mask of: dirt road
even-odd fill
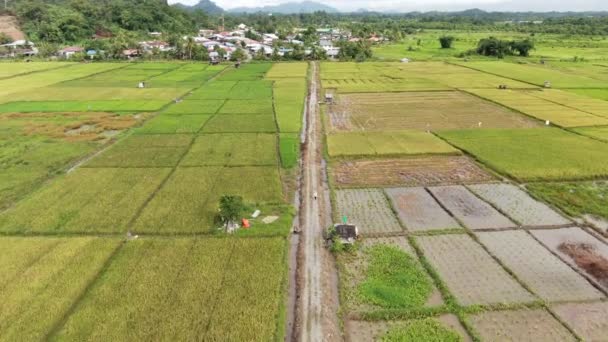
[[[298,330],[297,339],[304,342],[313,341],[332,341],[341,340],[336,315],[338,303],[336,271],[332,256],[324,246],[323,232],[331,222],[329,208],[329,193],[326,181],[322,152],[320,120],[318,106],[318,67],[316,63],[311,63],[313,77],[310,83],[309,96],[305,113],[306,119],[306,138],[303,156],[302,200],[300,214],[300,221],[302,233],[299,255],[299,272],[298,287],[299,303],[297,312],[298,316]]]

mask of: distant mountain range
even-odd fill
[[[407,15],[419,17],[448,16],[455,17],[492,18],[498,20],[523,20],[551,18],[556,18],[568,16],[608,16],[607,11],[587,12],[492,12],[486,11],[476,8],[459,11],[438,11],[416,12],[382,11],[378,12],[362,8],[349,13],[358,15],[379,14],[388,14]],[[225,10],[210,0],[201,0],[195,5],[190,6],[179,3],[172,5],[187,10],[195,10],[199,9],[209,14],[233,13],[238,14],[243,13],[247,14],[252,13],[295,14],[304,13],[312,13],[318,11],[323,11],[327,13],[342,13],[338,9],[318,2],[306,0],[299,2],[289,2],[276,5],[259,7],[239,7]]]
[[[332,7],[313,1],[303,1],[301,2],[292,2],[284,3],[272,6],[254,7],[239,7],[228,10],[227,12],[234,13],[266,13],[287,14],[312,13],[318,11],[323,11],[329,13],[338,13],[339,11]],[[179,3],[175,4],[174,6],[189,10],[202,10],[207,13],[212,14],[218,14],[226,12],[226,11],[210,0],[202,0],[195,5],[190,6]]]
[[[311,13],[319,11],[323,11],[329,13],[336,13],[340,12],[336,8],[313,1],[303,1],[301,2],[289,2],[271,6],[255,7],[239,7],[228,10],[228,12],[235,13],[260,13],[258,12],[267,13],[287,14],[302,13]]]

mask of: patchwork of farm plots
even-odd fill
[[[91,74],[84,73],[85,65],[60,65],[66,74],[73,67],[81,72],[72,78],[44,75],[57,69],[29,73],[9,79],[42,77],[38,88],[18,89],[0,107],[0,163],[0,234],[1,264],[11,272],[0,275],[0,287],[4,287],[0,317],[11,326],[0,326],[0,340],[11,340],[18,336],[30,339],[82,340],[91,339],[135,339],[266,340],[283,339],[287,237],[294,215],[286,199],[291,194],[284,187],[297,163],[302,112],[306,95],[307,64],[247,64],[238,69],[198,64],[152,63],[146,64],[90,64]],[[246,218],[258,208],[262,215],[249,219],[250,229],[239,229],[232,237],[213,237],[220,232],[217,215],[219,198],[224,195],[241,195],[247,208]],[[299,106],[280,106],[276,91],[286,91]],[[145,88],[137,89],[138,82],[145,82]]]
[[[321,79],[326,92],[334,95],[323,107],[330,184],[332,189],[333,219],[356,225],[362,237],[352,251],[337,253],[346,335],[350,340],[419,340],[462,341],[473,340],[562,341],[587,340],[608,335],[608,329],[600,313],[606,310],[605,301],[608,294],[608,243],[601,234],[608,231],[608,187],[603,179],[607,177],[606,101],[584,95],[585,88],[606,87],[604,81],[587,73],[579,76],[567,70],[562,72],[537,66],[510,67],[509,63],[489,62],[486,74],[475,64],[454,65],[416,62],[405,65],[393,63],[349,64],[321,64]],[[539,89],[548,76],[560,90]],[[506,85],[511,90],[499,90],[498,85]]]

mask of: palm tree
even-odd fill
[[[187,55],[189,60],[192,60],[193,52],[195,48],[196,45],[195,41],[193,37],[187,37],[186,42],[184,46],[184,50]]]

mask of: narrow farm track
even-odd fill
[[[324,246],[323,231],[327,224],[329,217],[329,212],[326,205],[328,196],[327,186],[324,182],[323,172],[321,134],[319,123],[318,97],[318,67],[316,63],[311,63],[312,73],[305,115],[306,119],[306,139],[303,156],[303,172],[302,195],[300,221],[302,229],[302,237],[299,253],[299,285],[298,326],[299,332],[297,340],[305,342],[310,341],[334,341],[341,338],[336,325],[337,294],[332,283],[335,285],[335,268],[332,257]],[[314,194],[319,194],[317,199]]]

